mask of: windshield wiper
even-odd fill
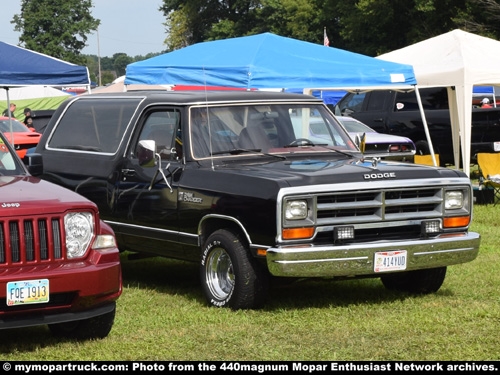
[[[225,154],[238,155],[244,153],[256,152],[260,152],[263,150],[259,149],[249,149],[233,148],[235,149],[212,152],[211,155],[218,155]]]
[[[235,149],[220,151],[212,152],[211,155],[220,155],[224,154],[237,155],[245,153],[259,153],[262,155],[270,156],[284,160],[286,160],[286,156],[278,155],[262,152],[262,149],[247,149],[235,148]]]
[[[303,138],[300,138],[283,147],[288,148],[293,148],[305,146],[312,147],[322,147],[328,150],[329,151],[333,151],[350,157],[351,158],[355,157],[350,153],[335,149],[329,148],[329,144],[325,143],[317,144],[307,139]]]

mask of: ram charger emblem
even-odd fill
[[[178,199],[178,201],[188,202],[197,203],[201,203],[203,202],[202,198],[196,197],[195,197],[193,193],[185,192],[179,192]]]
[[[396,173],[394,172],[385,172],[383,173],[368,173],[363,175],[365,180],[380,179],[389,179],[396,178]]]

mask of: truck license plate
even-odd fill
[[[49,301],[49,279],[40,279],[38,280],[30,280],[11,282],[7,282],[7,305],[10,306],[40,303],[45,303]]]
[[[374,272],[383,272],[401,270],[405,270],[407,262],[407,250],[396,250],[398,251],[377,252],[375,253],[374,266]]]

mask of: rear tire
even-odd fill
[[[261,307],[266,300],[269,288],[269,276],[266,269],[252,257],[238,236],[227,230],[216,230],[207,240],[203,249],[200,271],[202,286],[205,296],[209,305],[217,307],[229,307],[235,310],[242,309],[252,309]]]
[[[402,292],[407,292],[415,294],[426,294],[433,293],[439,290],[443,283],[446,275],[447,267],[441,267],[439,268],[418,270],[389,274],[380,277],[383,284],[387,289]]]

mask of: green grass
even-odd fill
[[[124,291],[119,300],[115,324],[109,336],[102,340],[85,342],[59,341],[53,338],[45,326],[1,331],[0,360],[241,360],[476,360],[500,360],[500,252],[498,246],[500,235],[500,205],[476,205],[472,229],[482,234],[480,254],[473,262],[449,267],[444,284],[436,294],[417,296],[388,292],[377,279],[343,281],[309,280],[272,289],[269,302],[264,309],[256,311],[235,311],[206,307],[199,284],[198,265],[157,258],[134,261],[123,260]]]

